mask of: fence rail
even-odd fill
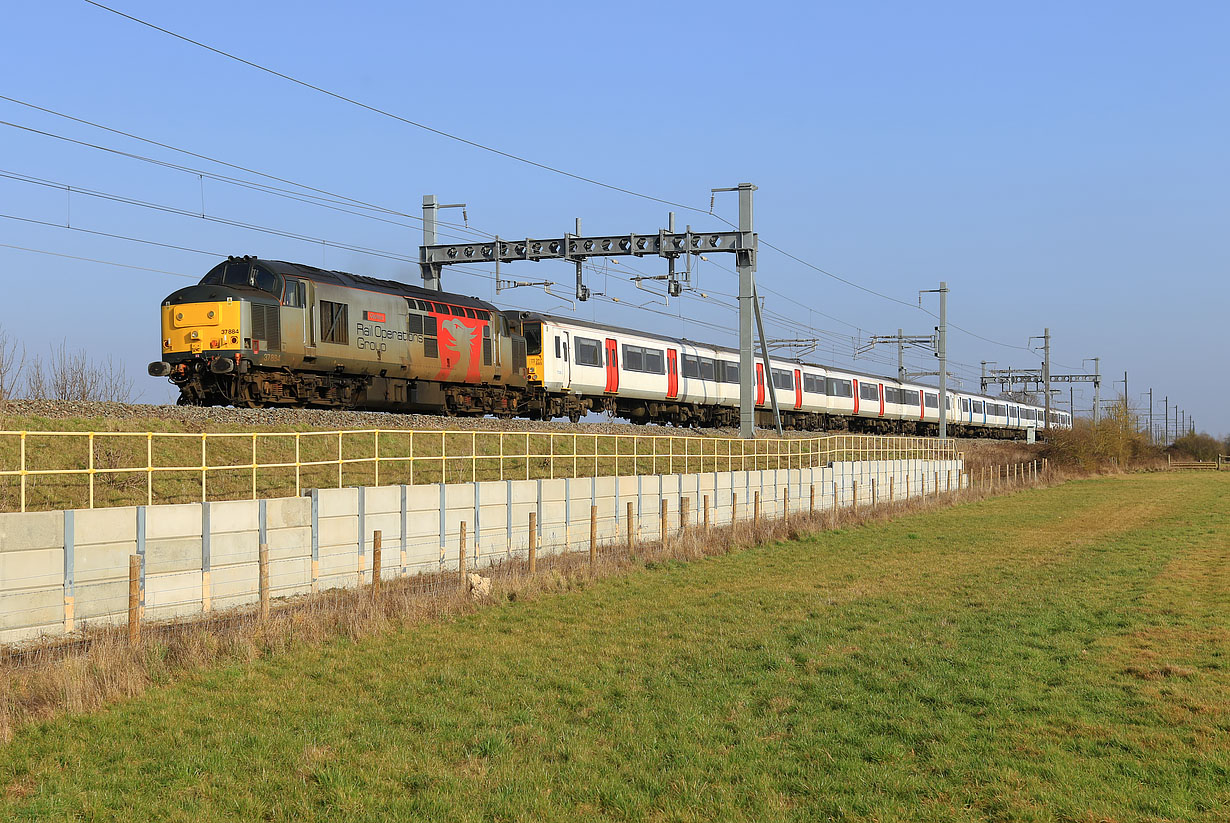
[[[302,494],[306,488],[619,475],[811,468],[839,461],[903,459],[948,460],[960,458],[951,439],[844,434],[755,440],[677,435],[364,429],[290,432],[152,432],[0,431],[0,512],[243,499]]]

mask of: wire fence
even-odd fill
[[[298,496],[310,488],[470,482],[474,481],[811,468],[835,462],[902,459],[959,460],[954,441],[932,438],[845,434],[768,439],[601,433],[440,431],[367,429],[293,432],[154,432],[0,431],[0,511],[27,511]]]

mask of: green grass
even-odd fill
[[[669,563],[560,594],[495,606],[465,617],[196,674],[95,714],[25,728],[0,754],[0,819],[245,820],[1100,820],[1227,820],[1230,808],[1230,475],[1136,475],[1081,481],[690,563]]]

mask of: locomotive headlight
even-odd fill
[[[199,331],[198,331],[193,330],[190,334],[190,339],[195,340],[199,339]]]
[[[183,320],[183,316],[182,312],[175,314],[175,318],[178,322]]]
[[[208,319],[213,319],[215,316],[215,312],[211,310],[212,311],[209,311],[207,315]]]
[[[171,347],[171,343],[170,339],[164,339],[163,343],[163,347],[168,349]]]

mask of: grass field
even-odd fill
[[[25,728],[0,754],[0,820],[826,820],[1228,820],[1230,808],[1230,475],[1130,475],[1079,481],[695,562],[659,565],[564,592],[491,607],[468,616],[198,673],[97,713]]]

